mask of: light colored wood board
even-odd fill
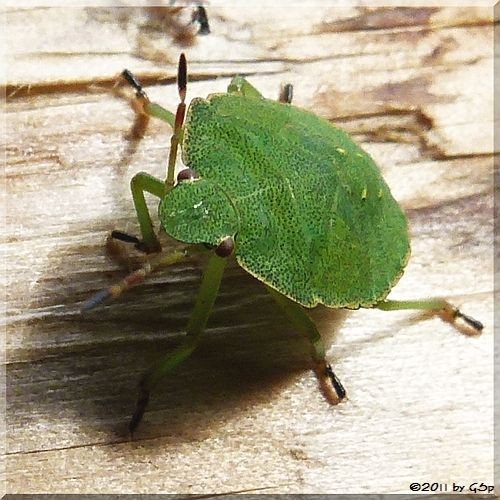
[[[266,70],[265,63],[287,68],[295,61],[330,59],[341,63],[348,58],[355,64],[366,63],[385,71],[401,65],[419,68],[414,59],[425,58],[427,65],[453,63],[453,55],[473,61],[479,54],[484,55],[487,49],[482,43],[457,44],[453,33],[474,35],[476,26],[483,36],[492,36],[490,31],[480,29],[491,22],[493,12],[490,8],[413,9],[315,8],[305,7],[287,10],[282,8],[279,18],[275,19],[278,8],[245,8],[241,16],[239,9],[218,7],[217,15],[211,16],[212,34],[188,49],[191,69],[195,68],[198,74],[222,74],[221,66],[230,67],[230,76],[235,69],[247,70],[259,63],[262,72]],[[86,9],[62,7],[31,10],[13,10],[8,13],[7,24],[9,38],[18,42],[9,46],[10,61],[8,79],[12,85],[29,85],[91,81],[105,77],[112,78],[122,69],[124,63],[133,63],[135,72],[147,71],[162,75],[173,76],[172,66],[177,62],[179,48],[164,31],[157,31],[150,27],[151,9],[121,8],[116,21],[117,11],[109,8],[90,8]],[[47,30],[41,38],[35,30],[26,30],[27,25],[39,25],[41,18]],[[238,54],[238,58],[225,57],[224,49]],[[350,88],[354,82],[347,74],[344,80]],[[332,83],[342,76],[337,70]],[[379,64],[378,56],[384,56],[384,65]],[[301,22],[297,23],[298,14],[302,16]],[[145,26],[150,28],[145,36]]]
[[[7,489],[11,493],[146,492],[218,493],[260,488],[269,493],[334,493],[407,492],[411,481],[492,483],[493,150],[492,137],[492,9],[467,8],[398,9],[263,9],[216,7],[208,9],[213,33],[186,49],[191,79],[189,97],[224,90],[232,74],[242,72],[268,97],[276,96],[281,82],[294,83],[294,102],[342,125],[377,159],[395,196],[409,213],[413,243],[412,259],[392,298],[446,296],[485,323],[485,334],[471,339],[436,318],[422,320],[418,314],[357,311],[344,314],[323,309],[314,312],[322,333],[331,340],[330,357],[349,392],[349,401],[334,409],[324,403],[308,368],[307,347],[266,295],[261,285],[234,266],[228,270],[203,347],[165,382],[165,388],[156,395],[134,442],[124,434],[139,377],[158,354],[176,346],[194,300],[202,266],[195,263],[176,267],[86,319],[78,315],[78,305],[93,292],[121,278],[126,271],[105,254],[104,239],[111,229],[137,230],[127,182],[140,169],[162,177],[168,152],[169,127],[154,122],[135,152],[125,138],[134,117],[127,103],[108,92],[114,77],[125,66],[144,76],[150,96],[172,110],[176,106],[175,62],[180,50],[167,36],[144,36],[144,10],[122,11],[123,24],[102,20],[117,11],[68,8],[8,11],[10,62],[7,116],[7,224],[3,252],[9,255],[7,361],[8,384]]]

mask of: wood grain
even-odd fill
[[[11,8],[6,10],[8,53],[6,128],[7,159],[4,196],[6,219],[2,250],[7,257],[6,371],[7,375],[6,491],[12,493],[225,493],[245,491],[268,493],[408,493],[411,482],[493,484],[493,9],[488,7],[357,8],[208,7],[212,34],[198,37],[186,24],[192,9],[163,12],[155,8]],[[333,409],[324,402],[308,367],[307,346],[274,306],[261,285],[234,266],[228,270],[205,340],[198,352],[167,379],[155,397],[134,441],[126,436],[126,424],[133,407],[137,380],[155,358],[178,343],[194,300],[202,267],[195,262],[156,276],[115,303],[84,317],[77,310],[89,295],[123,277],[126,270],[106,254],[104,242],[112,228],[138,232],[128,185],[130,177],[140,169],[163,177],[171,132],[165,124],[154,122],[138,146],[125,139],[134,117],[127,102],[110,92],[118,73],[126,66],[144,80],[150,97],[172,110],[176,105],[175,62],[181,49],[187,53],[190,76],[188,98],[224,90],[232,74],[245,74],[267,97],[277,97],[280,83],[293,82],[295,103],[345,127],[376,158],[394,194],[408,212],[412,228],[413,254],[405,275],[390,296],[394,298],[445,296],[486,324],[483,336],[468,337],[439,319],[408,312],[388,313],[365,310],[346,313],[321,309],[313,313],[324,335],[332,341],[329,356],[348,390],[349,401]]]

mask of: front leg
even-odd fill
[[[134,244],[135,248],[146,253],[155,253],[161,251],[161,246],[156,235],[143,192],[147,192],[162,199],[164,195],[165,185],[162,181],[144,172],[140,172],[132,178],[130,185],[133,199],[141,232],[142,240],[133,235],[117,230],[113,230],[110,236],[111,240]]]
[[[161,251],[161,246],[154,230],[153,225],[145,199],[144,192],[147,192],[162,199],[165,193],[165,186],[164,182],[144,172],[138,172],[132,179],[130,184],[134,203],[140,228],[142,239],[142,247],[149,253]]]

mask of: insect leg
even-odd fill
[[[204,272],[198,296],[186,330],[186,336],[183,343],[156,363],[152,370],[145,375],[139,386],[139,395],[135,411],[129,425],[129,429],[132,434],[142,419],[149,400],[150,394],[168,372],[172,370],[192,353],[199,344],[218,292],[227,259],[212,255]]]
[[[150,116],[155,117],[169,124],[174,131],[171,142],[172,144],[167,175],[167,185],[173,186],[173,166],[171,169],[172,156],[175,162],[177,147],[181,137],[183,122],[186,108],[185,104],[187,77],[187,65],[185,55],[181,54],[179,60],[178,67],[177,82],[180,101],[175,114],[165,109],[159,105],[150,101],[140,82],[133,73],[126,69],[120,75],[136,90],[136,99],[134,102],[134,109],[136,113],[136,119],[132,131],[132,137],[139,138],[143,136],[149,120]]]
[[[136,210],[144,245],[148,252],[161,251],[160,245],[154,230],[153,225],[145,199],[144,192],[148,192],[160,198],[164,197],[164,183],[160,180],[144,172],[138,172],[132,179],[130,184],[135,208]]]
[[[242,76],[235,76],[231,81],[226,91],[230,94],[243,95],[241,96],[263,98],[262,94]],[[293,86],[290,84],[285,84],[282,88],[280,92],[279,98],[279,102],[291,104],[293,95]]]
[[[288,84],[283,85],[280,91],[279,99],[279,102],[284,103],[290,104],[292,102],[293,96],[293,85],[288,83]]]
[[[374,307],[383,310],[401,310],[408,309],[429,311],[431,313],[439,315],[444,320],[452,324],[456,324],[456,320],[459,319],[463,321],[476,334],[481,332],[483,328],[483,324],[479,321],[463,313],[457,308],[444,299],[436,298],[435,299],[413,300],[406,301],[386,300],[375,305]]]
[[[110,239],[114,241],[121,241],[121,242],[134,244],[134,247],[138,250],[147,253],[148,249],[143,241],[142,241],[134,235],[117,230],[113,230],[110,235]]]
[[[208,18],[205,8],[202,6],[198,6],[195,10],[192,15],[192,22],[199,22],[199,29],[198,34],[205,35],[210,34],[210,29],[209,25]]]
[[[143,104],[143,111],[149,115],[155,116],[168,122],[174,130],[171,140],[171,146],[168,163],[167,174],[165,183],[143,172],[135,175],[131,182],[131,187],[143,239],[150,251],[157,250],[159,246],[145,202],[143,192],[147,191],[161,198],[174,186],[174,173],[178,146],[182,136],[182,128],[186,107],[185,103],[187,79],[187,65],[185,55],[181,54],[179,61],[177,78],[180,101],[175,115],[150,102],[137,79],[127,69],[122,74],[136,90],[137,97]]]
[[[347,395],[344,388],[325,358],[325,348],[321,337],[314,323],[301,306],[268,286],[268,290],[271,295],[288,316],[297,329],[309,339],[312,349],[312,356],[314,364],[314,369],[321,389],[326,399],[332,404],[337,404]]]
[[[87,312],[97,307],[110,300],[114,300],[129,289],[143,282],[148,276],[157,271],[164,268],[186,260],[191,256],[187,249],[183,251],[175,251],[167,255],[162,255],[156,256],[139,268],[129,274],[119,282],[105,289],[101,290],[84,302],[81,309],[82,313]]]
[[[140,82],[134,74],[126,69],[122,71],[121,75],[134,89],[136,93],[136,99],[134,103],[134,109],[137,115],[137,119],[140,123],[141,117],[144,122],[142,125],[136,122],[134,126],[134,130],[138,130],[133,134],[137,136],[142,135],[147,125],[147,121],[149,116],[155,117],[168,123],[174,129],[175,118],[174,114],[155,103],[150,101]],[[138,131],[142,129],[142,133]]]

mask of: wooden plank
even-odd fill
[[[6,10],[8,36],[6,216],[2,249],[8,257],[7,288],[7,433],[6,488],[9,493],[224,493],[247,490],[275,493],[406,493],[413,481],[469,485],[476,481],[492,485],[493,235],[493,13],[491,8],[307,8],[296,5],[289,8],[209,7],[212,34],[201,37],[184,28],[192,10],[174,11],[160,18],[154,8],[42,8]],[[155,397],[134,442],[125,433],[135,396],[135,383],[157,355],[176,345],[187,321],[199,281],[201,263],[177,266],[98,312],[82,318],[78,306],[95,291],[123,277],[126,270],[105,253],[104,240],[111,229],[138,231],[127,182],[140,169],[163,177],[171,131],[161,123],[154,123],[135,150],[126,138],[133,116],[128,103],[110,93],[117,74],[126,66],[145,80],[150,97],[172,110],[176,105],[175,62],[181,49],[187,53],[190,74],[189,97],[223,91],[234,73],[246,74],[266,96],[276,97],[281,83],[293,82],[295,103],[345,127],[377,159],[394,194],[409,214],[413,243],[412,259],[392,298],[445,296],[485,323],[484,335],[468,338],[437,318],[423,320],[418,314],[361,310],[347,313],[322,309],[312,312],[331,345],[329,356],[349,391],[349,400],[335,409],[325,404],[308,369],[307,345],[277,310],[261,285],[234,266],[228,270],[203,347],[170,377]],[[179,38],[193,41],[180,48]]]

